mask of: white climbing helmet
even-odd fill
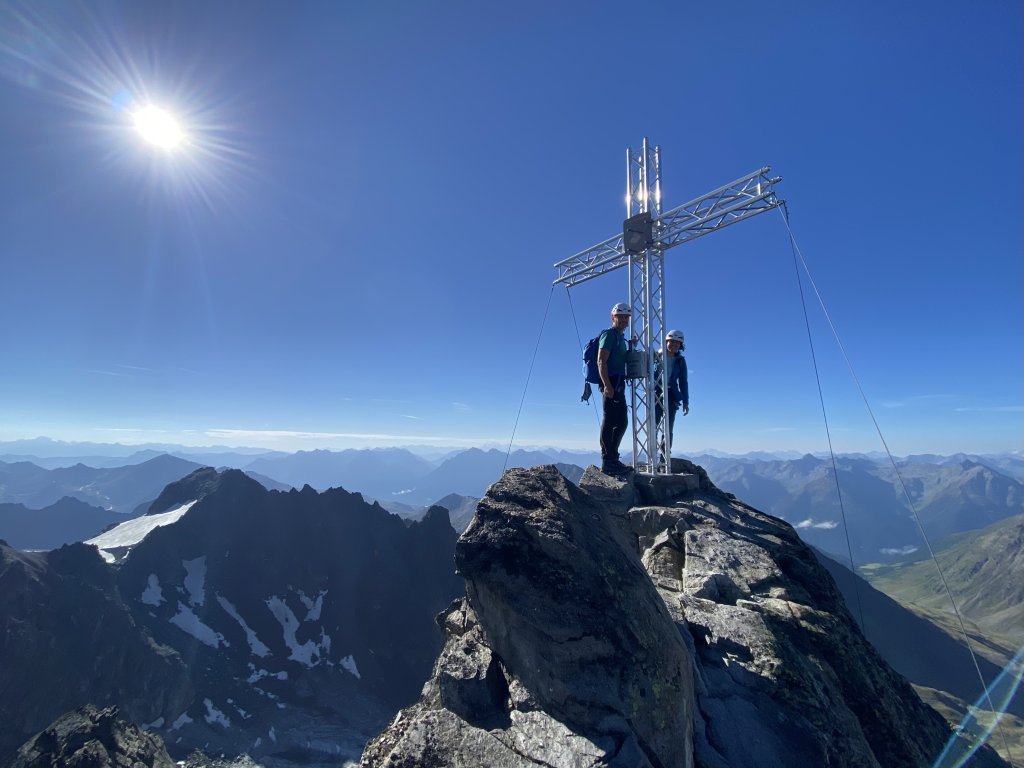
[[[684,343],[684,336],[682,332],[678,330],[670,330],[665,337],[665,342],[672,341],[678,341],[680,344]]]
[[[627,304],[623,303],[617,303],[612,307],[611,312],[612,315],[624,315],[631,316],[631,308]]]

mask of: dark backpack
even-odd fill
[[[602,385],[601,379],[599,374],[597,357],[600,339],[608,330],[602,332],[590,340],[585,347],[583,357],[585,381],[584,391],[580,401],[589,402],[592,393],[590,384]]]
[[[600,338],[608,331],[603,331],[588,342],[585,348],[583,356],[584,366],[585,381],[594,384],[601,384],[601,379],[599,374],[597,358]]]

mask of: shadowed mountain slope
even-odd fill
[[[833,578],[844,598],[851,614],[871,643],[894,669],[915,684],[951,693],[965,703],[973,703],[986,689],[979,677],[959,627],[946,628],[907,607],[877,589],[842,565],[818,551],[818,559]],[[977,661],[986,685],[992,682],[1013,655],[1014,650],[1002,647],[975,631],[970,637],[977,654]],[[1014,700],[1009,711],[1019,716],[1024,716],[1024,700]]]

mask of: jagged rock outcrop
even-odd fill
[[[90,704],[62,716],[20,748],[9,768],[139,768],[175,768],[175,764],[168,754],[162,740],[157,736],[144,732],[136,726],[118,718],[118,711],[115,706],[100,710]]]
[[[445,766],[629,766],[718,768],[816,766],[859,768],[928,766],[941,751],[952,730],[861,636],[831,578],[789,525],[751,508],[713,486],[699,467],[676,459],[673,478],[619,482],[590,467],[577,490],[552,467],[508,471],[480,503],[476,517],[456,546],[456,562],[467,583],[466,596],[439,617],[447,641],[418,703],[402,711],[363,752],[363,767],[426,768]],[[1004,765],[989,749],[981,750],[973,765]]]

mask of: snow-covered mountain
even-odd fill
[[[200,470],[165,489],[146,516],[120,525],[86,544],[71,545],[46,553],[27,553],[0,546],[0,619],[8,629],[0,651],[0,723],[0,759],[59,715],[87,703],[119,706],[124,716],[161,734],[174,755],[194,748],[266,756],[289,754],[298,759],[339,761],[358,755],[363,743],[397,708],[415,699],[441,644],[433,618],[462,589],[451,565],[456,535],[444,510],[434,509],[418,522],[405,521],[345,490],[270,492],[239,471]]]

